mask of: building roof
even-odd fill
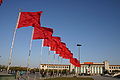
[[[100,63],[88,62],[83,62],[85,63],[81,63],[81,65],[104,65],[104,63]]]
[[[65,64],[42,64],[40,65],[49,66],[71,66],[69,65],[65,65],[67,64],[63,65]]]

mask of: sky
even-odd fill
[[[66,43],[67,46],[73,54],[75,58],[78,58],[78,48],[77,44],[81,44],[80,51],[80,62],[98,62],[102,63],[103,61],[107,60],[112,64],[116,65],[120,65],[120,0],[2,0],[4,1],[2,5],[0,7],[0,37],[1,35],[0,42],[0,64],[5,65],[7,65],[10,51],[10,49],[12,42],[13,34],[17,21],[19,10],[20,8],[22,12],[32,12],[43,11],[41,18],[41,24],[44,28],[45,27],[53,28],[54,30],[53,36],[57,36],[62,38],[62,42]],[[18,29],[16,35],[13,51],[12,56],[12,65],[15,66],[27,66],[28,53],[31,37],[33,27],[29,26],[30,27],[26,27]],[[44,63],[55,63],[70,64],[68,60],[60,58],[58,59],[58,55],[55,55],[55,59],[54,57],[54,53],[50,52],[49,58],[48,55],[48,47],[43,47],[42,50],[42,57],[40,56],[41,48],[41,44],[42,40],[34,40],[32,44],[32,50],[30,60],[30,67],[38,67],[41,62]]]

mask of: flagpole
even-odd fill
[[[16,34],[18,24],[20,16],[21,13],[19,12],[17,23],[14,31],[13,36],[12,44],[10,50],[9,59],[8,63],[7,72],[8,73],[10,66],[12,63],[12,54],[14,45]]]
[[[40,75],[40,70],[41,66],[40,66],[42,63],[42,58],[43,46],[44,39],[42,39],[41,49],[40,54],[40,58],[41,56],[40,60],[39,69],[39,77]]]
[[[58,65],[60,65],[59,62],[59,55],[58,58]],[[58,70],[57,74],[58,72],[58,78],[59,76],[59,68]]]
[[[30,59],[32,46],[33,35],[34,33],[34,29],[33,27],[32,32],[30,44],[28,57],[27,66],[27,72],[28,80],[29,80],[28,71],[29,71]]]
[[[49,46],[48,55],[48,62],[50,65],[50,48]]]
[[[59,62],[59,55],[58,58],[56,59],[58,59],[57,63],[59,64],[56,65],[60,65]],[[57,76],[59,76],[59,68],[57,71]],[[54,52],[54,56],[56,54],[55,50]]]
[[[54,59],[53,63],[55,67],[55,54],[53,54]],[[55,69],[53,66],[53,76],[54,78]]]
[[[50,60],[49,62],[50,58],[50,48],[49,46],[48,55],[48,59],[47,60],[49,66],[50,62]],[[49,68],[47,71],[47,75],[49,72]]]
[[[62,65],[62,60],[63,60],[61,57],[61,63]],[[61,74],[62,76],[62,71],[63,71],[61,68]]]
[[[42,39],[41,51],[40,54],[41,58],[40,63],[42,63],[42,58],[43,46],[44,39]]]

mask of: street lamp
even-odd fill
[[[79,44],[77,44],[78,48],[78,59],[80,63],[80,46],[83,46]]]
[[[81,44],[77,44],[78,48],[78,58],[80,64],[80,46],[83,46]],[[80,72],[80,68],[78,68],[78,73],[77,71],[78,75]]]

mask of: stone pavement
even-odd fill
[[[108,77],[102,76],[98,75],[100,76],[93,76],[91,77],[95,80],[120,80],[120,78]]]

